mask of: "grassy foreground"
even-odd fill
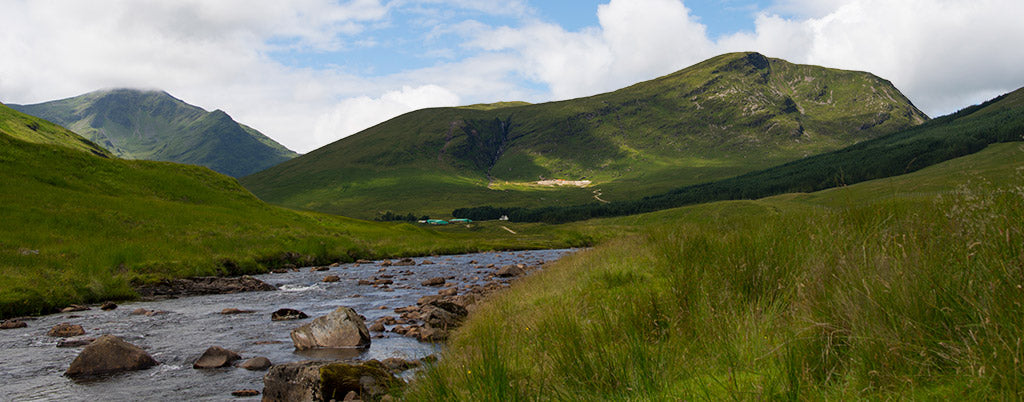
[[[637,216],[584,222],[579,230],[634,228],[636,235],[618,239],[566,258],[490,300],[456,335],[440,363],[423,374],[405,396],[411,400],[526,400],[821,399],[890,398],[1021,399],[1024,393],[1024,157],[1021,143],[994,145],[977,154],[947,162],[910,174],[812,194],[780,196],[762,200],[712,203]]]
[[[366,258],[470,252],[486,250],[567,247],[571,242],[541,234],[529,235],[498,231],[483,235],[452,230],[445,234],[409,224],[376,223],[314,213],[302,213],[265,204],[230,178],[201,167],[159,162],[121,160],[96,152],[83,152],[73,147],[92,144],[69,132],[33,117],[23,121],[0,118],[0,230],[0,318],[51,312],[68,304],[135,297],[131,284],[171,277],[257,273],[288,263],[300,266]]]

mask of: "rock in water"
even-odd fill
[[[518,276],[524,274],[524,270],[520,267],[515,265],[508,265],[504,266],[495,273],[495,276],[505,278]]]
[[[340,277],[337,275],[328,275],[322,279],[322,282],[328,282],[326,283],[332,282],[336,282],[340,281]]]
[[[59,348],[64,348],[85,346],[95,341],[95,338],[80,338],[78,339],[65,339],[58,341],[56,346]]]
[[[276,311],[271,314],[271,319],[274,321],[288,320],[292,320],[308,318],[308,315],[298,310],[286,308],[283,308]]]
[[[212,346],[206,350],[194,364],[192,368],[197,369],[217,368],[229,366],[233,362],[242,358],[237,353],[217,346]]]
[[[82,326],[77,324],[61,323],[55,326],[48,331],[47,335],[53,337],[72,337],[81,335],[86,334]]]
[[[238,397],[246,397],[257,396],[261,393],[259,391],[250,389],[245,389],[241,390],[237,390],[232,392],[232,395]]]
[[[142,349],[134,345],[124,342],[121,338],[111,335],[103,335],[87,346],[82,351],[74,360],[64,375],[74,378],[145,369],[158,364],[155,360]]]
[[[119,306],[113,302],[109,301],[107,301],[102,304],[100,308],[101,310],[106,311],[112,310],[116,309]]]
[[[0,329],[9,329],[24,328],[28,325],[23,321],[12,319],[6,320],[0,325]]]
[[[260,356],[249,359],[237,365],[240,368],[256,371],[268,369],[272,365],[269,359],[265,357]]]
[[[370,335],[363,319],[352,309],[348,307],[340,307],[325,316],[319,317],[308,323],[292,331],[291,336],[296,349],[301,350],[316,348],[337,348],[368,347],[370,343]]]
[[[364,400],[378,400],[392,388],[400,384],[401,380],[394,377],[383,364],[374,359],[360,364],[350,364],[319,361],[308,361],[274,365],[264,377],[263,401],[314,401],[341,400],[352,391]]]

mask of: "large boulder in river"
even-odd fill
[[[126,342],[120,338],[112,335],[103,335],[84,348],[74,360],[64,375],[74,378],[93,376],[128,371],[145,369],[158,364],[153,358],[142,349]]]
[[[339,348],[368,347],[370,343],[370,335],[363,319],[352,309],[348,307],[340,307],[325,316],[319,317],[308,323],[292,331],[290,335],[296,349],[301,350],[316,348]]]
[[[242,358],[237,353],[217,346],[212,346],[205,351],[193,365],[193,369],[203,369],[227,367],[233,362]]]
[[[383,364],[374,359],[360,364],[350,364],[319,361],[309,361],[289,363],[273,366],[264,377],[263,401],[316,401],[341,400],[352,391],[362,400],[378,400],[391,389],[401,384],[401,380],[393,376]]]

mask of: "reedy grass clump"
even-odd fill
[[[993,186],[979,179],[939,197],[902,197],[838,207],[809,206],[781,208],[760,214],[711,213],[702,218],[669,222],[634,237],[616,240],[561,261],[492,300],[458,333],[441,363],[424,374],[407,395],[411,400],[553,400],[794,399],[886,397],[1024,398],[1024,264],[1024,181],[1019,174],[1011,186]]]

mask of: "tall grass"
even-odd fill
[[[426,373],[405,396],[412,400],[502,400],[835,399],[875,397],[1024,399],[1024,191],[1024,180],[1019,171],[1012,185],[993,185],[979,178],[937,197],[903,197],[832,207],[816,205],[772,209],[760,214],[717,214],[660,225],[634,237],[616,240],[566,259],[492,300],[456,335],[440,364]]]

